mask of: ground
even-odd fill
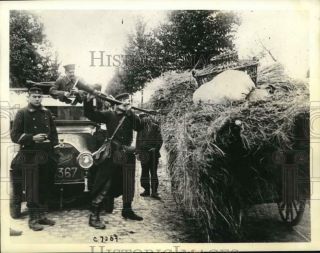
[[[155,242],[161,243],[194,242],[206,242],[198,236],[201,229],[197,227],[193,221],[185,218],[175,203],[170,191],[170,183],[163,157],[159,168],[160,188],[161,201],[155,200],[149,197],[141,197],[139,194],[142,190],[139,184],[139,180],[141,169],[137,163],[136,184],[136,194],[133,206],[135,211],[145,219],[141,222],[135,221],[124,220],[121,215],[121,209],[122,203],[121,198],[116,199],[114,212],[111,214],[102,213],[102,218],[108,222],[106,230],[97,230],[88,226],[88,221],[89,211],[85,208],[61,209],[50,212],[47,216],[56,221],[56,225],[51,227],[46,227],[43,231],[35,232],[30,230],[27,224],[28,218],[26,213],[22,218],[10,221],[12,228],[23,230],[22,236],[11,237],[12,243],[18,243],[35,240],[39,243],[89,243],[93,244],[96,241],[101,242],[103,236],[105,240],[117,240],[122,243]],[[304,216],[299,225],[293,228],[288,228],[281,223],[277,210],[276,204],[264,204],[255,206],[248,210],[243,222],[247,235],[247,241],[258,242],[288,242],[292,241],[299,242],[303,242],[310,241],[310,222],[309,205],[307,205]]]

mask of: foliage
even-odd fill
[[[127,58],[122,67],[121,78],[126,91],[132,93],[143,88],[145,83],[159,76],[163,73],[169,70],[183,70],[192,69],[199,60],[199,66],[208,63],[211,57],[219,54],[224,51],[233,49],[233,33],[239,22],[238,16],[231,12],[226,12],[206,10],[178,10],[170,12],[168,16],[169,21],[150,31],[147,31],[146,25],[141,19],[137,21],[136,25],[135,32],[128,37],[128,43],[125,49],[125,54]],[[111,82],[109,85],[119,85]]]
[[[41,81],[50,81],[55,80],[58,76],[58,67],[57,58],[51,51],[51,46],[48,40],[46,40],[43,29],[43,25],[37,16],[28,12],[14,10],[10,12],[10,87],[24,87],[26,80]]]
[[[120,71],[120,69],[118,69],[118,70],[110,81],[106,88],[105,93],[110,95],[115,96],[122,93],[126,92],[126,88],[123,84],[122,78],[122,74]]]
[[[180,69],[191,69],[199,60],[203,63],[208,63],[210,58],[224,51],[233,49],[233,33],[240,21],[238,17],[233,12],[228,12],[205,10],[181,10],[171,12],[168,23],[161,26],[158,32],[159,39],[163,44],[163,49],[165,49],[166,61],[171,68]]]
[[[122,74],[121,78],[125,87],[127,92],[132,93],[143,88],[144,84],[148,81],[155,77],[159,76],[161,73],[161,66],[159,66],[158,61],[160,46],[157,40],[153,31],[149,32],[146,32],[146,24],[140,18],[136,24],[135,33],[128,36],[128,44],[125,49],[126,60],[123,64],[121,74]]]

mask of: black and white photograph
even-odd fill
[[[318,157],[320,145],[319,48],[320,21],[319,1],[274,1],[250,1],[218,1],[162,2],[134,1],[130,2],[48,1],[6,2],[0,4],[1,22],[1,246],[3,252],[126,252],[158,252],[215,251],[237,252],[243,250],[312,250],[320,248],[319,237],[320,161]]]

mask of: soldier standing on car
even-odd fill
[[[143,196],[150,196],[150,175],[151,177],[151,197],[159,200],[158,187],[159,184],[157,172],[160,155],[160,150],[163,142],[160,128],[159,124],[151,117],[146,114],[140,114],[139,116],[144,126],[142,130],[138,132],[136,142],[136,148],[139,159],[141,163],[142,170],[140,182],[142,187],[144,188],[144,192],[139,195]]]
[[[54,175],[57,163],[57,158],[54,153],[54,146],[58,144],[57,130],[50,111],[41,105],[42,99],[42,90],[37,87],[30,87],[28,94],[28,106],[19,110],[18,111],[14,120],[11,132],[11,138],[14,143],[20,144],[20,150],[12,162],[11,167],[14,173],[13,180],[24,180],[27,201],[27,205],[29,213],[29,228],[35,231],[39,231],[43,229],[43,225],[55,225],[54,221],[49,219],[45,216],[46,204],[51,193],[54,182]]]
[[[68,98],[74,93],[76,96],[76,98],[80,103],[83,92],[79,91],[74,87],[76,83],[79,79],[75,74],[75,64],[68,64],[63,66],[65,70],[65,75],[58,78],[53,86],[53,87],[50,88],[49,92],[52,97],[58,99],[63,102],[69,104],[73,101],[72,100]]]
[[[98,229],[104,229],[105,225],[103,220],[99,216],[103,201],[108,196],[117,197],[122,195],[123,203],[122,215],[125,219],[138,220],[144,219],[133,212],[132,207],[132,203],[134,194],[135,176],[135,159],[134,150],[130,147],[133,137],[133,130],[138,131],[142,129],[140,118],[133,113],[129,104],[127,101],[129,98],[129,94],[125,93],[117,96],[116,99],[126,103],[123,105],[116,105],[114,110],[102,111],[97,111],[93,109],[92,101],[84,101],[84,108],[85,116],[95,122],[107,124],[108,133],[108,137],[111,137],[119,125],[120,120],[125,116],[123,123],[114,136],[111,146],[111,158],[106,158],[102,164],[98,168],[96,178],[91,193],[92,193],[91,212],[89,220],[89,225]]]

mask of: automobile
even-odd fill
[[[53,207],[62,207],[77,203],[82,203],[88,199],[91,186],[91,179],[94,175],[95,169],[92,153],[99,148],[99,142],[101,144],[106,136],[106,130],[101,128],[99,124],[90,121],[84,116],[82,104],[71,105],[60,101],[51,97],[48,93],[50,85],[42,87],[44,93],[42,103],[53,115],[55,124],[57,128],[59,143],[54,149],[59,158],[55,175],[53,196],[50,200],[49,205]],[[23,180],[12,180],[14,171],[10,169],[11,176],[10,183],[10,208],[11,216],[15,218],[19,217],[21,213],[21,204],[25,199],[25,185]],[[17,88],[15,89],[10,89],[10,114],[11,124],[18,109],[27,105],[27,88]],[[9,161],[12,160],[19,150],[19,144],[10,143]]]

